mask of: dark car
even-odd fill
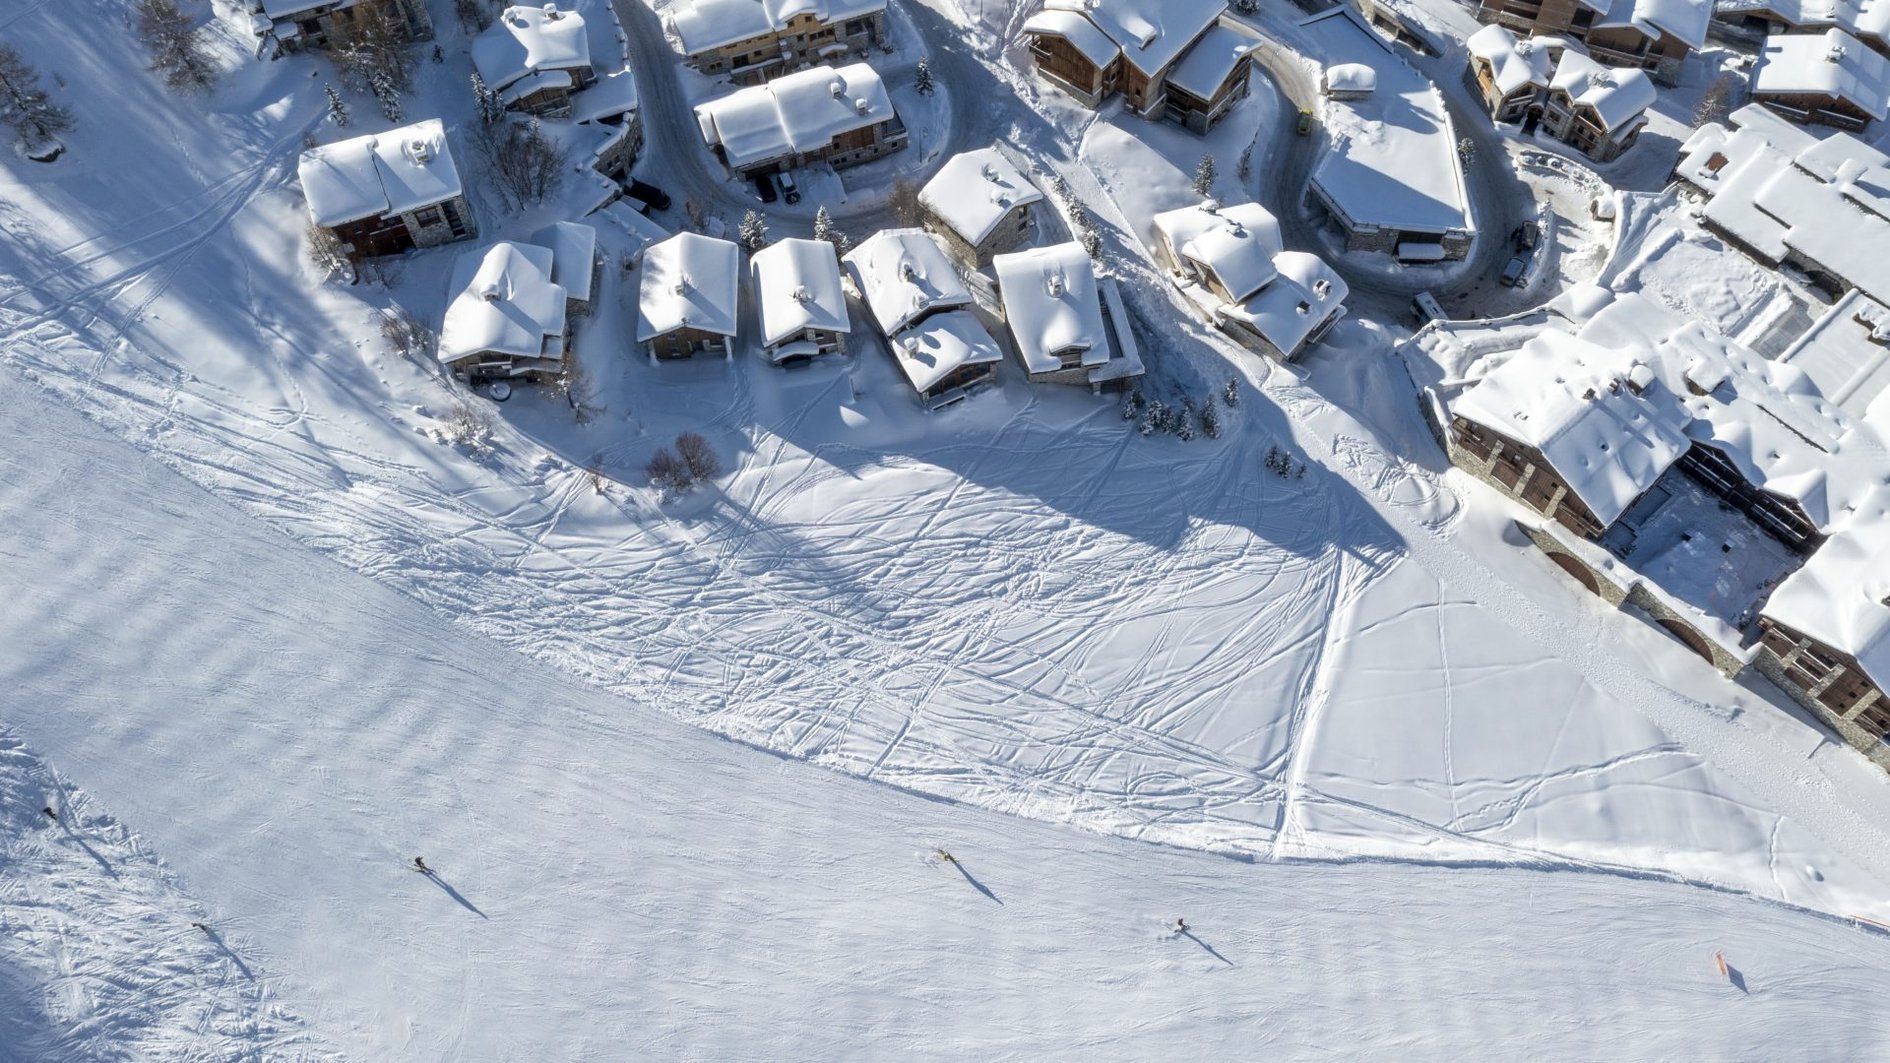
[[[758,195],[763,203],[775,203],[778,198],[771,175],[761,174],[755,176],[752,181]]]
[[[634,178],[629,181],[627,188],[628,195],[643,202],[656,210],[667,210],[671,204],[671,198],[659,188]]]
[[[1500,277],[1500,281],[1504,286],[1517,287],[1523,284],[1526,278],[1528,263],[1524,257],[1518,256],[1511,259],[1504,268]]]
[[[1515,251],[1526,251],[1533,250],[1539,242],[1540,232],[1538,223],[1534,220],[1528,220],[1519,225],[1512,235],[1512,243]]]

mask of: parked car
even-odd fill
[[[1415,295],[1412,304],[1418,323],[1422,325],[1435,321],[1447,320],[1448,316],[1431,292],[1425,291]]]
[[[1314,123],[1314,116],[1311,111],[1302,109],[1299,113],[1297,123],[1297,134],[1301,136],[1310,134]]]
[[[1501,283],[1506,286],[1515,287],[1521,286],[1525,282],[1528,265],[1527,259],[1522,256],[1516,256],[1511,259],[1504,268],[1500,277]]]
[[[1539,225],[1534,219],[1523,221],[1512,234],[1512,244],[1515,250],[1520,252],[1533,250],[1538,245],[1540,234]]]
[[[791,173],[784,171],[776,175],[775,179],[778,184],[782,196],[788,204],[795,204],[800,201],[801,195],[796,182]]]
[[[772,176],[765,174],[758,174],[753,179],[753,184],[763,204],[770,204],[776,202],[779,198],[775,188]]]
[[[641,201],[656,210],[667,210],[671,204],[671,198],[659,188],[637,179],[631,178],[628,183],[626,191],[628,196]]]

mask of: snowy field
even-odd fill
[[[1590,601],[1517,540],[1481,488],[1441,470],[1384,327],[1347,321],[1297,378],[1212,339],[1136,248],[1142,215],[1186,173],[1185,136],[1026,99],[1016,117],[1097,211],[1162,387],[1239,393],[1221,440],[1140,439],[1109,400],[1005,377],[1000,388],[927,417],[877,350],[789,375],[753,357],[659,368],[611,343],[634,310],[627,236],[600,222],[612,291],[580,333],[600,415],[580,426],[557,400],[522,394],[503,407],[494,452],[473,456],[428,435],[454,398],[436,376],[383,351],[371,315],[391,298],[437,315],[455,246],[402,259],[379,286],[325,287],[302,260],[294,161],[308,134],[331,140],[312,59],[240,65],[208,100],[85,88],[140,83],[143,60],[108,0],[0,1],[0,25],[60,76],[80,121],[57,165],[0,161],[0,526],[10,597],[0,671],[23,696],[0,709],[1,878],[0,1045],[27,1044],[26,1057],[676,1058],[1124,1056],[1268,1049],[1299,1055],[1506,1043],[1556,1058],[1847,1057],[1882,1038],[1881,1019],[1829,1020],[1832,1001],[1883,985],[1885,938],[1852,917],[1890,921],[1890,785],[1765,690],[1729,685],[1679,647]],[[667,503],[641,482],[644,459],[683,429],[705,433],[731,468],[709,491]],[[463,55],[422,68],[423,98],[463,113]],[[482,202],[485,240],[531,232],[554,208],[508,221]],[[1259,92],[1222,136],[1248,143],[1272,104]],[[997,55],[1003,5],[991,2],[979,51]],[[1712,967],[1718,949],[1744,973],[1743,994]],[[1199,927],[1196,939],[1161,935],[1174,914]],[[401,868],[417,852],[442,872],[434,881]],[[1304,474],[1267,470],[1276,447]],[[1124,191],[1142,157],[1146,195]]]

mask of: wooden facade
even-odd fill
[[[330,227],[330,231],[340,240],[352,261],[441,245],[477,235],[468,206],[463,198],[455,197],[443,202],[422,207],[400,214],[365,218]]]
[[[1687,43],[1663,31],[1652,37],[1630,27],[1594,28],[1595,11],[1575,0],[1481,0],[1475,13],[1480,22],[1501,24],[1522,35],[1566,35],[1582,42],[1593,59],[1608,66],[1644,68],[1655,81],[1668,85],[1676,85],[1685,59],[1691,50]]]
[[[1772,110],[1800,123],[1823,125],[1854,133],[1864,130],[1874,118],[1856,102],[1843,96],[1806,93],[1761,92],[1755,89],[1750,93],[1753,101],[1762,103]]]
[[[884,8],[864,15],[824,22],[811,13],[799,13],[772,31],[689,54],[686,60],[705,75],[728,75],[737,85],[758,85],[795,70],[833,61],[837,52],[865,54],[886,39]]]
[[[1453,460],[1467,471],[1502,488],[1509,495],[1586,540],[1596,540],[1605,528],[1591,509],[1571,491],[1567,483],[1537,448],[1511,439],[1483,425],[1457,415],[1448,426]]]
[[[1890,768],[1890,745],[1885,744],[1890,732],[1890,700],[1852,655],[1833,648],[1766,616],[1760,617],[1761,647],[1754,666],[1877,764]]]
[[[1164,117],[1199,135],[1207,133],[1225,117],[1239,101],[1249,95],[1253,62],[1251,57],[1243,57],[1217,89],[1211,98],[1203,99],[1173,84],[1168,85]]]
[[[1098,105],[1108,96],[1119,90],[1122,70],[1126,65],[1119,55],[1109,65],[1099,67],[1065,38],[1049,34],[1031,34],[1030,46],[1038,72],[1093,107]]]
[[[690,358],[700,354],[729,355],[731,339],[720,334],[693,328],[683,327],[656,337],[646,343],[646,348],[653,357],[664,360],[674,360]]]
[[[1629,121],[1619,131],[1610,132],[1604,125],[1598,112],[1592,107],[1576,103],[1564,89],[1551,89],[1542,112],[1542,130],[1597,162],[1608,162],[1617,158],[1635,143],[1645,122]]]
[[[327,4],[279,21],[271,33],[282,50],[295,51],[307,49],[322,50],[345,42],[356,26],[368,17],[388,15],[405,30],[410,40],[430,40],[433,36],[433,28],[424,0],[335,0]],[[293,25],[295,31],[283,36],[283,23]]]

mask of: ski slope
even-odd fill
[[[1617,874],[1382,863],[1252,862],[1119,840],[900,792],[730,743],[559,675],[285,539],[11,380],[0,392],[0,577],[12,591],[0,621],[0,679],[14,692],[0,744],[1,1058],[431,1059],[802,1058],[1159,1059],[1187,1055],[1447,1059],[1490,1050],[1550,1059],[1861,1058],[1882,1042],[1884,1018],[1833,1016],[1832,1004],[1890,984],[1890,936],[1751,897]],[[1745,992],[1719,979],[1715,950],[1739,969]],[[70,831],[38,817],[48,800],[65,810]],[[405,866],[418,853],[440,874],[432,881]],[[1195,936],[1164,932],[1179,914]]]
[[[1139,439],[1107,400],[1006,382],[943,416],[922,415],[881,353],[788,375],[753,360],[657,367],[626,354],[629,234],[599,222],[615,289],[580,333],[602,415],[579,426],[560,401],[522,393],[505,406],[493,453],[472,456],[428,435],[454,398],[435,376],[382,350],[372,313],[392,299],[437,318],[455,246],[398,260],[375,286],[325,287],[302,260],[294,160],[306,137],[331,138],[313,59],[253,64],[227,23],[230,76],[209,99],[176,99],[149,83],[112,2],[0,0],[0,27],[60,76],[80,121],[56,167],[0,156],[0,554],[10,601],[2,616],[6,790],[30,799],[0,812],[0,1028],[43,1055],[371,1058],[757,1058],[910,1055],[1141,1057],[1189,1050],[1514,1042],[1547,1056],[1844,1055],[1883,1033],[1876,1019],[1827,1020],[1831,987],[1874,987],[1882,940],[1851,917],[1890,921],[1890,785],[1767,691],[1730,685],[1668,641],[1587,600],[1517,542],[1479,488],[1440,471],[1379,326],[1348,322],[1299,380],[1222,345],[1146,263],[1109,157],[1073,159],[1093,117],[1055,103],[994,59],[993,84],[1016,90],[1015,142],[1067,176],[1102,222],[1135,320],[1160,340],[1162,386],[1199,395],[1239,378],[1222,440]],[[711,491],[666,504],[640,482],[644,458],[684,428],[705,433],[732,469]],[[445,64],[422,63],[417,110],[466,118],[462,42],[442,17]],[[481,200],[484,239],[525,235],[572,204],[509,219]],[[71,838],[33,817],[53,790],[78,803]],[[1717,980],[1712,951],[1745,970],[1750,998]],[[1183,913],[1201,940],[1160,940],[1160,922]],[[1308,470],[1282,479],[1264,467],[1275,446]],[[977,881],[921,858],[943,844]],[[356,100],[354,133],[380,127],[370,103]],[[403,869],[416,853],[442,872],[436,882]],[[583,470],[594,462],[616,481],[600,496]],[[1149,196],[1177,183],[1145,164]]]

